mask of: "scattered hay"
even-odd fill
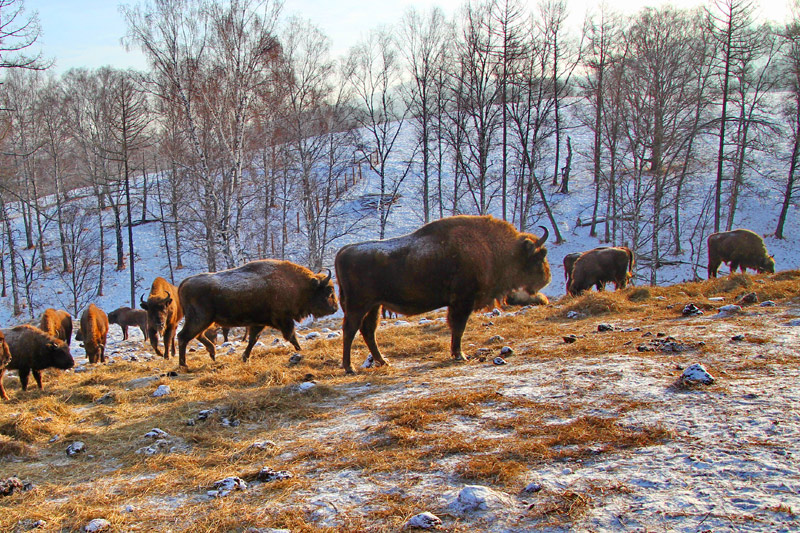
[[[575,299],[557,314],[564,319],[570,311],[576,312],[583,316],[596,316],[619,313],[631,310],[630,303],[623,293],[615,291],[614,292],[605,291],[601,292],[588,292],[581,296]]]
[[[647,300],[651,298],[651,291],[646,287],[638,287],[628,291],[628,300],[632,302],[641,302]]]
[[[770,281],[791,281],[800,279],[800,270],[789,270],[785,271],[782,271],[769,276]]]

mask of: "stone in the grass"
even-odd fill
[[[316,383],[308,381],[307,381],[298,385],[297,389],[301,392],[305,392],[308,391],[313,388],[316,387]]]
[[[91,520],[84,528],[84,531],[88,533],[99,532],[108,530],[111,526],[111,523],[105,519],[99,518]]]
[[[85,453],[86,450],[85,445],[82,441],[75,441],[68,446],[65,453],[69,456],[74,456],[81,453]]]
[[[164,431],[159,428],[154,428],[144,435],[145,438],[152,438],[156,439],[163,438],[167,438],[169,437],[168,433]]]
[[[294,365],[299,364],[302,360],[303,356],[302,355],[298,353],[294,353],[289,359],[289,363],[290,365]]]
[[[374,364],[374,359],[371,353],[365,358],[363,365],[362,363],[361,368],[371,368]]]
[[[403,529],[419,528],[420,529],[437,529],[442,523],[441,519],[429,512],[424,512],[416,515],[409,519],[404,526]]]
[[[681,381],[687,384],[702,383],[700,384],[711,385],[715,380],[700,363],[694,363],[685,369],[681,376]]]
[[[6,479],[0,479],[0,496],[9,496],[16,492],[27,491],[33,489],[33,484],[29,482],[24,482],[17,477],[14,476]]]
[[[470,485],[463,488],[459,493],[456,499],[450,503],[449,508],[456,514],[487,511],[500,508],[510,508],[515,505],[513,501],[508,495],[495,491],[484,486],[474,485]]]
[[[505,355],[506,356],[513,354],[513,350],[511,347],[507,346],[503,346],[500,351],[501,355]]]
[[[493,363],[498,366],[507,364],[506,363],[506,361],[501,357],[496,357],[493,359]]]
[[[245,481],[240,478],[235,476],[231,476],[215,482],[214,485],[214,489],[207,491],[207,495],[214,497],[224,497],[234,490],[247,490],[247,485]]]
[[[499,335],[495,335],[491,337],[490,337],[487,342],[488,344],[492,344],[501,342],[505,339],[501,336]]]
[[[171,390],[169,386],[167,385],[161,384],[163,385],[159,385],[152,395],[154,397],[162,397],[171,394]]]
[[[265,482],[269,482],[280,481],[293,478],[294,477],[292,473],[288,471],[284,470],[276,471],[269,467],[263,467],[257,475],[257,480]]]
[[[597,326],[598,332],[604,332],[613,331],[614,329],[615,328],[611,325],[606,323],[602,323]]]

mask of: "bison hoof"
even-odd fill
[[[457,361],[467,361],[468,359],[469,358],[462,353],[464,352],[460,352],[456,354],[453,354],[453,359]]]
[[[350,367],[345,367],[345,374],[348,375],[355,375],[355,372],[351,365]]]

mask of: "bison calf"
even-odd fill
[[[67,343],[35,327],[28,325],[22,325],[2,331],[10,353],[10,360],[6,368],[18,370],[22,391],[27,389],[29,374],[32,372],[39,388],[42,389],[41,370],[48,368],[69,369],[75,365]],[[2,378],[2,371],[0,371],[0,381]]]
[[[616,289],[625,288],[632,277],[632,272],[634,265],[634,259],[632,251],[626,247],[603,247],[583,252],[575,262],[571,274],[571,278],[567,290],[570,295],[579,295],[594,285],[598,291],[604,290],[605,284],[613,281]]]
[[[714,233],[709,236],[707,241],[708,247],[708,278],[716,277],[719,266],[723,262],[730,265],[730,271],[734,272],[739,267],[743,274],[748,267],[760,273],[775,273],[775,262],[773,256],[769,255],[762,238],[752,231],[745,229],[737,229],[733,231]]]
[[[5,336],[0,330],[0,396],[5,400],[9,400],[3,385],[3,378],[7,366],[11,358],[9,348],[5,340]]]
[[[175,333],[179,322],[184,316],[183,310],[179,300],[177,288],[160,276],[153,281],[147,301],[140,297],[140,305],[147,313],[147,335],[155,352],[165,358],[169,358],[170,351],[175,357]],[[158,347],[158,338],[160,334],[163,338],[164,352],[162,355]]]
[[[44,331],[64,341],[69,346],[71,341],[73,326],[71,314],[63,310],[58,310],[51,308],[47,308],[43,313],[40,320],[39,328]]]
[[[146,342],[147,338],[147,311],[140,309],[135,309],[125,306],[108,313],[108,318],[109,324],[118,324],[122,330],[124,340],[128,340],[128,327],[138,327],[142,333]]]
[[[465,359],[461,349],[462,336],[471,313],[486,306],[514,289],[523,288],[533,294],[549,283],[551,276],[544,245],[549,233],[545,229],[542,237],[520,232],[509,223],[489,216],[457,216],[434,221],[407,235],[382,241],[371,241],[346,246],[338,252],[335,263],[344,318],[343,329],[343,367],[348,374],[355,373],[351,364],[351,348],[356,332],[360,331],[376,363],[386,364],[374,338],[381,307],[406,315],[418,314],[448,306],[448,320],[451,330],[451,354],[456,361]]]
[[[260,332],[267,326],[280,330],[286,340],[300,351],[300,346],[295,335],[294,323],[310,315],[321,317],[334,313],[338,306],[330,272],[316,274],[301,266],[287,261],[269,260],[258,260],[239,267],[219,272],[199,274],[185,279],[180,285],[178,291],[180,302],[185,314],[185,323],[178,336],[180,365],[186,367],[185,353],[187,344],[196,337],[207,349],[211,358],[215,360],[215,346],[202,334],[213,322],[222,327],[247,326],[249,334],[249,340],[242,359],[247,361]]]
[[[105,312],[94,304],[90,304],[88,308],[83,312],[80,322],[80,339],[76,336],[76,340],[81,340],[83,343],[89,363],[93,364],[97,362],[105,362],[105,349],[109,324],[108,318]]]

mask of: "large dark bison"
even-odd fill
[[[0,397],[5,400],[10,400],[3,386],[3,378],[7,366],[11,359],[11,355],[3,333],[0,330]]]
[[[51,308],[47,308],[43,313],[40,319],[40,323],[39,328],[44,331],[64,341],[69,346],[71,342],[73,327],[72,318],[70,314],[63,310],[58,310]]]
[[[183,310],[179,300],[177,288],[160,276],[153,281],[147,301],[140,297],[140,305],[147,313],[147,336],[155,352],[169,359],[170,350],[174,358],[175,354],[175,333],[179,322],[184,316]],[[158,347],[159,334],[163,337],[164,353],[162,354]]]
[[[41,370],[48,368],[68,369],[74,366],[74,361],[71,355],[69,347],[65,342],[35,327],[25,324],[1,331],[4,335],[11,357],[6,368],[17,370],[23,391],[27,389],[29,374],[32,372],[39,388],[42,389]],[[0,369],[0,381],[4,371]]]
[[[760,273],[775,273],[775,262],[773,256],[769,255],[761,237],[752,231],[745,229],[737,229],[733,231],[714,233],[709,236],[707,241],[708,247],[708,278],[716,277],[718,269],[721,263],[729,263],[731,273],[740,268],[743,274],[748,267]]]
[[[320,317],[332,314],[338,309],[337,300],[330,272],[315,274],[306,268],[291,262],[265,259],[248,263],[240,267],[219,272],[194,275],[184,280],[178,288],[179,299],[185,314],[185,323],[178,335],[180,365],[186,367],[185,355],[187,343],[196,338],[206,347],[213,361],[215,357],[215,346],[202,334],[213,322],[222,327],[246,326],[249,331],[249,341],[242,358],[246,362],[260,333],[267,325],[280,330],[286,340],[300,351],[300,347],[295,334],[294,323],[310,315]]]
[[[123,335],[123,340],[128,340],[128,327],[138,327],[141,331],[146,342],[147,338],[147,311],[140,309],[134,309],[124,306],[108,313],[108,318],[109,324],[116,324],[121,327]]]
[[[456,361],[465,359],[461,349],[461,340],[470,314],[517,288],[523,288],[533,294],[549,283],[551,276],[544,245],[549,233],[545,228],[543,237],[520,232],[508,223],[489,216],[458,216],[431,222],[411,234],[383,241],[372,241],[345,246],[337,254],[335,263],[344,318],[343,329],[343,369],[352,375],[351,348],[356,332],[360,331],[377,365],[386,364],[376,344],[375,335],[381,306],[398,313],[412,315],[448,306],[448,320],[451,330],[451,354]]]
[[[105,362],[105,349],[109,324],[108,315],[93,303],[81,314],[79,334],[76,334],[76,340],[82,341],[84,346],[89,363]]]
[[[604,290],[605,284],[613,281],[616,289],[625,288],[632,275],[634,264],[633,252],[628,247],[603,247],[583,252],[575,262],[571,274],[571,279],[567,289],[569,294],[578,295],[594,286],[600,291]]]

